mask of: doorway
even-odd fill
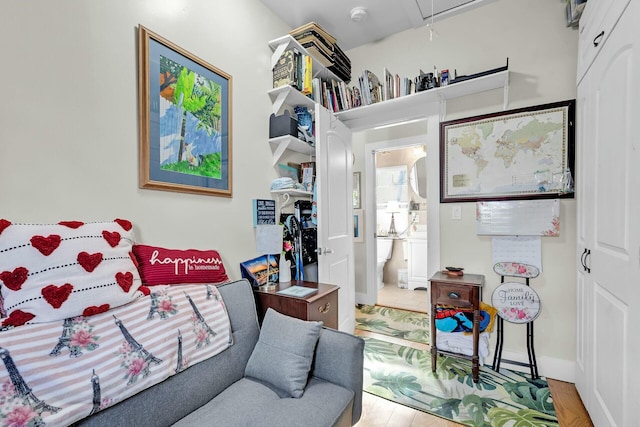
[[[416,176],[415,169],[417,160],[425,157],[426,153],[424,144],[405,147],[381,150],[375,151],[376,209],[376,222],[375,226],[376,240],[377,287],[379,292],[385,287],[396,286],[400,288],[408,288],[408,243],[422,227],[426,238],[426,199],[420,197],[410,186],[410,176]]]
[[[375,225],[375,232],[367,234],[366,247],[367,299],[371,305],[377,303],[377,293],[381,285],[398,287],[398,277],[402,281],[401,286],[409,289],[426,288],[429,275],[439,268],[439,217],[438,188],[437,183],[439,179],[438,156],[429,156],[429,152],[438,152],[430,149],[426,135],[367,144],[365,152],[366,195],[365,223]],[[393,247],[390,257],[384,262],[378,258],[385,255],[378,252],[378,238],[393,240]],[[417,275],[416,266],[422,267]],[[427,203],[428,199],[436,202]],[[392,217],[395,224],[391,224]]]

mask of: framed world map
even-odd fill
[[[574,154],[575,148],[575,99],[560,102],[523,108],[444,122],[440,124],[441,203],[469,201],[573,197]]]

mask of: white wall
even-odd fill
[[[352,62],[353,83],[365,67],[381,75],[384,66],[402,76],[415,77],[420,69],[432,72],[434,65],[439,69],[458,70],[458,75],[471,74],[505,65],[508,56],[510,74],[509,109],[576,98],[577,31],[566,27],[564,23],[564,2],[556,0],[498,0],[473,11],[435,23],[434,29],[439,35],[430,42],[428,28],[410,30],[347,52]],[[543,238],[543,274],[531,282],[542,300],[542,313],[535,323],[535,342],[539,368],[542,375],[572,381],[575,356],[575,277],[573,270],[575,247],[575,200],[561,200],[561,236],[557,238]],[[448,265],[464,266],[466,272],[486,275],[483,301],[490,301],[491,293],[499,283],[499,277],[492,270],[491,237],[476,235],[475,203],[462,203],[462,221],[451,221],[451,204],[440,204],[441,267]],[[353,171],[362,171],[362,189],[366,178],[362,161],[367,143],[422,134],[426,135],[426,127],[421,122],[408,125],[354,134],[354,153],[358,156]],[[502,90],[497,90],[448,102],[445,120],[449,120],[502,110]],[[503,358],[524,358],[526,354],[525,326],[507,324],[505,328],[505,344]],[[364,292],[364,273],[356,270],[357,292]],[[356,245],[356,258],[363,257],[364,245]],[[367,194],[362,194],[362,202],[366,203]],[[358,263],[356,268],[364,268],[364,263]]]
[[[126,218],[133,222],[138,240],[148,244],[179,248],[218,248],[231,278],[240,278],[239,262],[257,256],[252,225],[251,198],[270,198],[269,185],[275,174],[270,162],[271,150],[267,142],[270,102],[266,92],[272,85],[268,41],[287,33],[289,29],[257,0],[134,0],[89,1],[79,0],[4,0],[0,29],[2,60],[0,79],[3,83],[3,101],[0,105],[0,217],[19,222],[53,222],[72,219],[92,220]],[[138,189],[137,27],[139,23],[232,76],[233,198],[227,198]]]

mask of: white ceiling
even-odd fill
[[[261,0],[264,4],[293,29],[301,26],[309,22],[315,22],[336,38],[339,46],[342,50],[347,50],[382,39],[396,33],[413,28],[417,28],[431,23],[433,10],[433,22],[488,3],[495,0]],[[351,19],[351,11],[358,7],[366,9],[366,17],[358,23]]]

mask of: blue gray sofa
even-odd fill
[[[207,426],[323,426],[353,426],[360,418],[362,406],[363,355],[364,341],[353,335],[326,328],[321,328],[313,356],[310,374],[301,397],[295,399],[269,383],[245,375],[245,369],[261,335],[251,286],[245,279],[218,286],[229,314],[233,337],[233,345],[217,355],[193,366],[115,405],[78,422],[78,426]],[[281,371],[285,366],[277,366],[275,371]],[[259,366],[254,359],[253,368]]]

